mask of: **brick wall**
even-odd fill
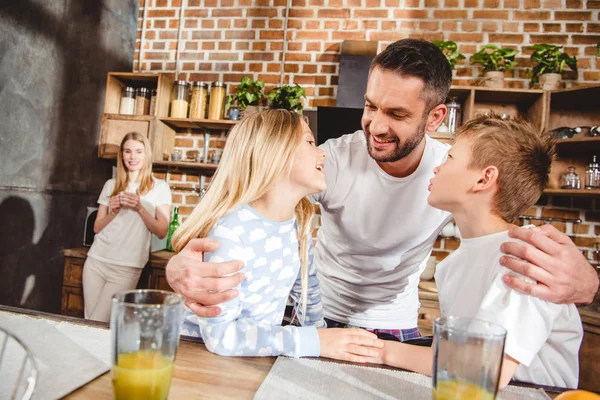
[[[536,43],[563,44],[569,54],[578,56],[578,74],[566,73],[567,84],[600,81],[600,61],[596,56],[596,43],[600,42],[599,0],[292,0],[287,27],[287,51],[282,72],[281,64],[283,56],[286,0],[141,0],[134,71],[179,72],[178,79],[227,82],[231,91],[244,75],[265,81],[267,90],[279,84],[283,72],[285,83],[298,83],[306,89],[309,107],[335,105],[341,42],[345,40],[377,40],[379,52],[392,41],[407,37],[452,40],[458,42],[460,51],[468,57],[488,43],[521,49],[517,69],[505,73],[507,87],[527,88],[529,84],[526,73],[531,66],[526,47]],[[592,202],[587,209],[581,200],[554,197],[534,209],[540,215],[551,212],[577,214],[585,220],[573,233],[568,225],[563,230],[575,235],[578,244],[587,250],[591,249],[600,230],[591,219]],[[201,185],[198,173],[157,172],[159,176],[166,178],[172,186],[197,188]],[[458,64],[453,83],[463,85],[477,84],[482,69],[468,65],[468,59]],[[183,131],[177,137],[176,147],[193,156],[195,149],[202,148],[204,138],[199,132]],[[190,191],[174,191],[174,202],[182,206],[182,214],[187,216],[198,199],[198,195]],[[458,244],[454,240],[439,239],[436,249],[441,257]],[[213,136],[211,148],[223,147],[224,138]],[[143,16],[146,11],[145,31],[140,65],[140,54]],[[183,14],[181,33],[179,27],[182,9]]]

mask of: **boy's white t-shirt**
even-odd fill
[[[88,257],[115,265],[142,268],[148,262],[151,238],[151,233],[144,223],[141,217],[135,210],[122,208],[115,218],[100,232],[95,235],[93,243],[88,253]],[[166,181],[153,178],[154,185],[151,190],[141,197],[142,204],[149,213],[154,216],[156,212],[156,208],[161,205],[172,205],[172,200],[170,188]],[[99,204],[109,207],[110,196],[115,186],[115,179],[111,179],[106,182],[98,200]],[[126,192],[135,193],[139,186],[138,182],[130,182]]]
[[[439,232],[452,217],[449,213],[432,207],[427,203],[429,180],[434,176],[433,169],[445,161],[450,146],[426,136],[424,153],[416,170],[405,178],[395,178],[384,172],[368,153],[364,131],[329,140],[319,147],[326,152],[324,171],[328,187],[324,192],[311,196],[312,200],[321,203],[322,210],[321,219],[322,225],[318,233],[315,249],[315,262],[319,276],[325,317],[343,323],[371,329],[404,329],[417,328],[419,302],[418,295],[419,280]]]
[[[529,295],[522,294],[505,286],[502,280],[503,275],[512,272],[498,263],[503,254],[500,250],[500,245],[505,242],[518,240],[509,237],[507,231],[497,233],[470,239],[461,239],[461,246],[437,266],[435,278],[438,287],[440,306],[442,315],[475,318],[502,325],[507,331],[505,353],[521,363],[513,377],[518,380],[537,384],[573,388],[577,388],[579,368],[578,354],[583,334],[582,325],[578,311],[574,305],[554,304]]]

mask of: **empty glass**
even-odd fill
[[[111,331],[112,377],[116,400],[166,400],[169,391],[175,355],[178,347],[183,306],[183,298],[179,295],[171,292],[156,290],[132,290],[113,295],[110,327]]]
[[[433,400],[456,400],[460,399],[481,400],[494,400],[497,393],[503,357],[506,332],[504,328],[498,325],[479,320],[466,318],[449,316],[437,318],[434,323],[434,361],[432,377],[433,395]]]

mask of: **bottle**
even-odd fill
[[[170,252],[174,252],[173,248],[172,247],[171,241],[173,234],[175,231],[179,226],[178,211],[178,207],[174,207],[173,216],[173,218],[169,226],[167,241],[166,250]]]
[[[567,172],[561,176],[561,189],[580,189],[580,180],[579,176],[576,172],[575,167],[569,165]]]
[[[588,164],[585,175],[585,189],[598,189],[600,186],[600,167],[598,163],[595,155],[594,155],[591,163]]]
[[[208,115],[208,119],[213,120],[219,120],[223,119],[224,108],[225,104],[226,85],[222,82],[212,82],[211,87],[209,104]]]
[[[173,91],[171,104],[170,117],[175,118],[187,118],[189,102],[188,103],[189,95],[189,86],[187,82],[183,80],[179,80],[174,82],[173,87]]]
[[[190,118],[195,119],[204,119],[206,116],[207,105],[208,95],[208,85],[203,82],[192,82],[192,91],[190,109]]]
[[[447,120],[447,125],[449,133],[454,133],[461,125],[461,106],[458,102],[456,97],[451,97],[446,105],[448,109]]]

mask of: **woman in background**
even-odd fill
[[[162,239],[167,235],[172,200],[169,186],[166,182],[152,177],[152,156],[149,142],[146,137],[136,132],[130,132],[122,139],[117,159],[116,179],[111,179],[106,182],[98,200],[99,207],[94,226],[95,237],[84,265],[83,278],[83,285],[85,308],[85,318],[108,322],[110,315],[112,296],[118,292],[135,288],[142,270],[149,258],[151,233]]]

